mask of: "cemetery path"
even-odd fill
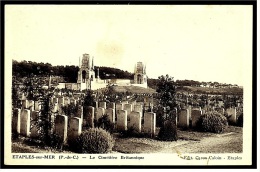
[[[222,134],[217,134],[213,136],[203,138],[199,141],[190,141],[186,142],[180,141],[183,143],[181,144],[176,145],[176,143],[169,144],[168,146],[164,147],[155,153],[179,153],[177,154],[186,153],[240,153],[242,152],[243,144],[243,138],[241,133],[237,133],[232,132],[228,133]]]

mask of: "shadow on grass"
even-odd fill
[[[135,153],[149,153],[159,151],[161,148],[158,146],[156,146],[144,143],[139,142],[135,142],[124,139],[117,139],[115,143],[115,147],[114,145],[113,150],[114,151],[122,153],[130,153],[128,154]]]

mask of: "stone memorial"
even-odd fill
[[[68,135],[68,139],[73,141],[77,139],[77,137],[81,134],[82,130],[82,118],[74,117],[72,118],[70,118],[69,121]]]
[[[184,109],[180,110],[180,112],[178,122],[178,126],[182,128],[189,128],[189,113],[188,109]]]
[[[109,108],[105,110],[105,114],[107,114],[108,118],[110,121],[110,122],[115,123],[115,109]]]
[[[67,138],[67,133],[68,121],[68,117],[64,115],[56,115],[55,122],[55,126],[54,133],[58,135],[62,138],[63,142],[66,142]]]
[[[196,127],[197,122],[202,114],[201,110],[193,109],[191,113],[192,122],[192,126],[193,128]]]
[[[30,119],[31,113],[30,115],[30,110],[26,109],[24,109],[21,111],[20,122],[20,134],[24,136],[27,136],[27,138],[30,134]]]
[[[130,118],[130,119],[128,127],[131,127],[135,129],[136,131],[141,132],[141,112],[133,112],[135,111],[131,112],[129,116]]]
[[[12,123],[12,131],[19,133],[20,133],[20,123],[21,109],[16,108],[13,110]]]
[[[125,110],[118,110],[117,119],[117,123],[116,127],[117,125],[117,130],[119,131],[123,131],[127,130],[127,111]]]
[[[156,125],[156,114],[152,112],[148,112],[144,113],[144,129],[143,127],[144,133],[151,135],[153,137],[155,135]]]

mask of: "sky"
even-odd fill
[[[113,67],[133,72],[135,64],[140,61],[146,64],[148,78],[158,78],[158,76],[168,74],[176,79],[186,79],[200,81],[236,84],[242,86],[247,82],[246,78],[251,77],[252,61],[252,6],[210,5],[142,5],[6,5],[5,10],[5,59],[23,60],[48,63],[55,65],[79,65],[79,57],[86,53],[93,57],[95,65]]]

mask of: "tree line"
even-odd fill
[[[23,61],[19,62],[13,59],[12,64],[12,75],[15,77],[29,77],[33,75],[34,76],[50,76],[48,75],[64,77],[64,80],[69,83],[75,83],[77,80],[78,73],[79,69],[79,67],[74,65],[67,65],[65,66],[61,65],[53,66],[49,63],[40,63],[29,61]],[[110,79],[114,78],[125,79],[132,79],[134,78],[134,74],[127,71],[124,71],[120,69],[110,67],[98,66],[94,66],[94,70],[96,75],[95,77],[97,77],[98,70],[99,68],[99,77],[102,79]]]

